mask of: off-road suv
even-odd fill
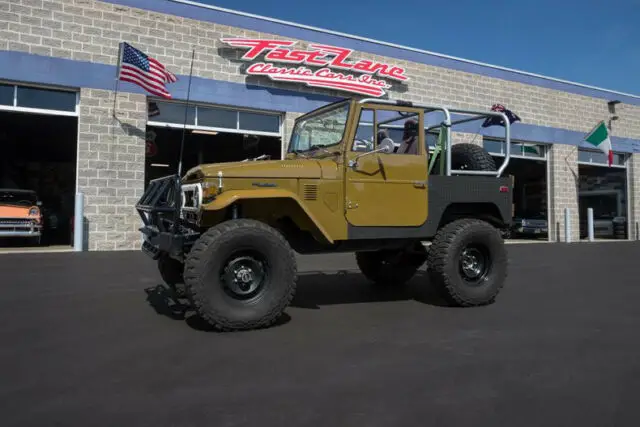
[[[199,315],[216,328],[224,330],[252,329],[273,324],[292,301],[296,287],[297,270],[295,254],[352,252],[363,275],[376,285],[398,286],[408,282],[426,261],[429,280],[453,305],[474,306],[493,302],[506,280],[507,257],[501,233],[510,228],[512,205],[512,179],[501,176],[510,159],[510,124],[504,113],[463,110],[377,99],[349,100],[333,103],[303,115],[295,121],[285,160],[205,164],[192,168],[183,176],[169,176],[152,181],[136,206],[144,223],[142,250],[157,261],[161,277],[182,296],[188,298]],[[499,169],[492,158],[481,146],[468,143],[452,144],[452,127],[492,116],[501,117],[505,132],[506,157]]]

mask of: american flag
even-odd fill
[[[122,81],[126,81],[137,85],[154,95],[170,99],[172,97],[165,87],[165,83],[172,83],[177,81],[177,77],[165,68],[163,64],[145,54],[127,43],[123,43],[121,63],[118,78]]]

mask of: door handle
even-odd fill
[[[413,185],[414,185],[415,188],[424,188],[426,187],[426,183],[422,181],[414,181]]]

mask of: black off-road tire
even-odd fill
[[[452,169],[461,169],[479,171],[496,171],[497,169],[493,158],[483,147],[468,143],[453,144],[451,150],[451,159]]]
[[[293,299],[296,287],[297,275],[297,267],[294,253],[282,234],[275,229],[261,222],[249,219],[234,219],[214,226],[201,235],[187,256],[185,264],[185,285],[193,307],[202,319],[216,329],[223,331],[243,330],[263,328],[271,325],[278,320]],[[261,287],[242,300],[238,293],[232,294],[223,277],[226,271],[228,281],[229,268],[225,268],[232,259],[238,259],[243,254],[251,254],[259,263],[262,274]]]
[[[357,264],[360,270],[365,277],[376,285],[388,285],[401,286],[408,282],[415,274],[420,267],[426,260],[426,253],[422,254],[418,253],[408,253],[393,251],[372,251],[356,252],[355,256]]]
[[[503,287],[507,275],[508,259],[505,245],[499,230],[483,220],[465,218],[452,221],[438,231],[429,249],[428,263],[428,273],[431,283],[450,304],[464,307],[485,305],[493,302]],[[473,252],[474,248],[486,257],[488,267],[484,273],[476,278],[476,283],[472,283],[466,280],[461,264],[464,248],[470,248]]]
[[[183,273],[184,271],[184,264],[177,260],[163,254],[157,261],[158,269],[162,279],[173,291],[178,298],[185,298],[186,296]]]

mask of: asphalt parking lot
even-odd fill
[[[213,332],[168,297],[152,262],[139,252],[104,253],[0,255],[3,292],[0,301],[0,426],[29,426],[297,426],[635,426],[640,425],[637,401],[640,391],[640,283],[637,272],[640,243],[510,245],[510,276],[506,287],[494,305],[480,308],[449,308],[433,296],[423,275],[416,276],[407,290],[376,291],[357,273],[351,255],[306,257],[300,260],[301,277],[298,294],[283,321],[271,329],[227,334]]]

